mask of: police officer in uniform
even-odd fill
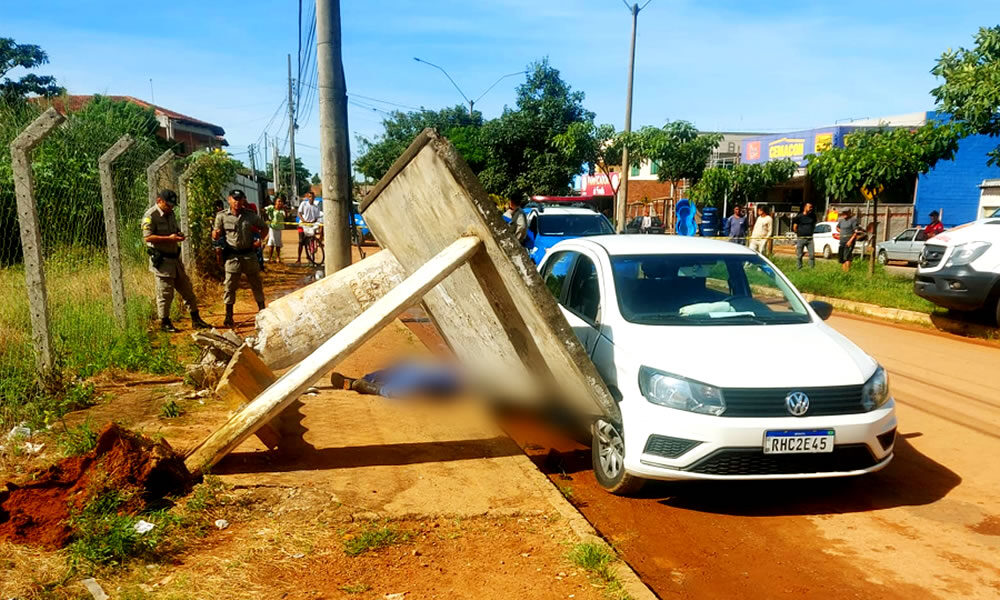
[[[142,232],[150,259],[150,271],[155,274],[157,307],[162,330],[173,334],[179,331],[171,322],[169,316],[175,290],[179,292],[187,309],[190,313],[192,325],[197,328],[207,328],[212,327],[200,318],[196,300],[190,280],[180,259],[180,243],[184,241],[174,210],[176,203],[176,194],[173,190],[165,189],[158,193],[155,205],[145,212],[142,222]]]
[[[256,249],[260,242],[254,239],[255,232],[262,238],[266,233],[266,225],[257,214],[246,207],[246,195],[239,189],[233,189],[228,196],[229,209],[220,211],[216,215],[212,235],[213,240],[220,241],[224,239],[223,248],[223,256],[225,264],[224,299],[226,310],[224,325],[228,327],[234,327],[233,312],[240,275],[245,274],[259,309],[265,308],[265,300]]]

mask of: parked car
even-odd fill
[[[851,476],[885,468],[893,456],[897,420],[885,370],[874,359],[822,321],[833,311],[829,303],[807,302],[771,262],[747,248],[717,240],[674,236],[621,235],[581,238],[554,245],[540,266],[542,277],[621,408],[621,422],[599,420],[593,427],[592,460],[598,482],[612,493],[628,493],[638,488],[644,479],[770,479]],[[760,362],[760,356],[781,356],[775,365]]]
[[[552,246],[563,240],[586,236],[614,234],[614,228],[605,216],[592,210],[584,208],[539,207],[526,210],[527,216],[529,243],[529,255],[537,265]]]
[[[884,265],[891,261],[905,261],[912,264],[918,262],[927,238],[922,228],[912,228],[906,230],[889,240],[877,244],[877,259],[880,264]]]
[[[959,311],[989,311],[1000,325],[1000,208],[989,217],[951,229],[937,235],[924,244],[914,281],[914,290],[916,294],[940,306]]]
[[[643,216],[637,216],[627,223],[625,229],[625,233],[640,233]],[[651,220],[652,221],[652,225],[649,229],[648,233],[655,234],[660,234],[664,233],[664,227],[659,216],[653,216]]]

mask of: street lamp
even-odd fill
[[[510,77],[526,74],[528,71],[520,71],[501,76],[474,100],[469,98],[458,85],[445,69],[440,66],[414,56],[415,61],[422,63],[440,70],[448,79],[463,98],[469,105],[470,109],[470,117],[473,115],[474,105],[478,102],[501,81]]]
[[[626,134],[631,131],[631,121],[636,35],[638,14],[653,0],[647,0],[641,7],[637,3],[630,5],[624,0],[623,3],[630,12],[632,17],[632,27],[628,71],[625,120],[624,129]],[[629,172],[630,171],[628,145],[623,148],[621,171],[621,176],[615,213],[616,221],[616,231],[620,233],[624,230],[626,215]]]

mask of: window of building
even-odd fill
[[[640,167],[638,166],[633,165],[630,169],[630,176],[638,176],[640,173]]]
[[[650,174],[653,175],[657,175],[659,170],[659,166],[657,162],[656,161],[652,161],[650,165]]]

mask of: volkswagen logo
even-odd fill
[[[808,410],[810,405],[810,401],[808,397],[804,392],[794,391],[787,394],[785,400],[786,407],[789,413],[794,416],[804,416]]]

